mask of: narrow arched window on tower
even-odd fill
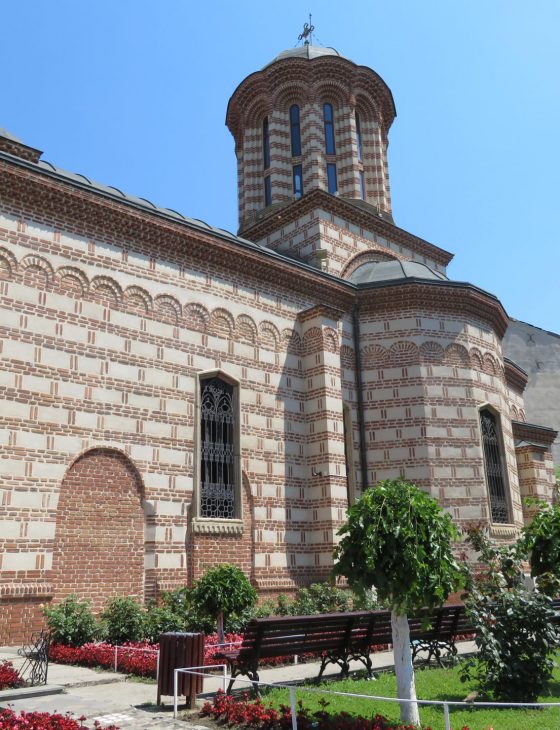
[[[362,139],[361,132],[360,117],[357,111],[355,115],[356,135],[357,147],[358,161],[362,163]]]
[[[265,117],[263,121],[262,137],[263,145],[263,166],[266,171],[270,166],[270,147],[269,126],[269,122],[268,117]]]
[[[334,116],[333,107],[331,103],[326,103],[323,105],[324,123],[325,141],[326,155],[336,155],[334,125]]]
[[[294,104],[290,108],[290,118],[291,140],[291,153],[292,157],[301,156],[301,144],[300,121],[300,111],[299,106]]]
[[[489,497],[492,522],[509,524],[510,520],[510,510],[507,495],[507,483],[504,471],[504,465],[503,450],[499,425],[499,420],[493,412],[488,409],[481,409],[480,418],[486,479]]]

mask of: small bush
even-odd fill
[[[24,683],[23,679],[10,661],[4,661],[0,663],[0,690],[16,688],[21,687]]]
[[[174,612],[168,605],[152,605],[148,609],[144,617],[144,625],[143,638],[150,643],[154,643],[158,641],[161,634],[167,632],[179,632],[188,631],[190,627],[186,626],[184,617]]]
[[[558,634],[552,622],[554,617],[550,599],[544,594],[528,590],[523,579],[523,559],[525,555],[520,544],[509,546],[495,547],[477,527],[468,532],[468,541],[479,553],[485,571],[473,581],[466,603],[467,609],[477,630],[476,641],[478,653],[464,663],[461,680],[475,679],[482,690],[489,693],[498,700],[514,702],[534,702],[545,689],[551,677],[554,664],[552,657],[557,645]]]
[[[79,646],[93,641],[98,637],[100,630],[99,624],[91,609],[91,602],[88,598],[80,600],[76,595],[72,594],[66,598],[60,603],[51,607],[46,607],[44,611],[53,642],[74,646]]]
[[[139,641],[144,638],[145,618],[144,610],[137,600],[132,597],[113,597],[101,615],[104,637],[110,644],[119,645],[129,642]]]

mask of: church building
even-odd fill
[[[238,170],[239,233],[235,235],[43,161],[42,153],[0,129],[0,645],[22,642],[43,623],[42,606],[73,593],[90,598],[98,611],[112,595],[131,595],[147,601],[165,590],[192,583],[213,565],[226,561],[240,566],[264,597],[328,578],[337,534],[349,506],[365,488],[383,479],[403,476],[436,497],[457,523],[484,522],[495,540],[512,540],[529,516],[523,497],[552,498],[554,429],[525,422],[523,397],[527,374],[502,354],[502,342],[509,318],[497,298],[473,284],[450,280],[445,273],[453,254],[398,227],[392,216],[387,150],[389,131],[396,113],[391,90],[373,70],[347,59],[333,49],[307,44],[284,52],[240,83],[227,105],[226,124],[234,139]]]

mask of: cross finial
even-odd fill
[[[309,23],[305,23],[303,28],[303,32],[298,36],[298,41],[304,41],[304,45],[308,45],[312,44],[312,35],[314,30],[314,26],[313,26],[311,21],[312,17],[309,13]]]

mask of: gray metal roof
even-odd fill
[[[241,241],[253,247],[260,248],[266,248],[265,246],[259,245],[235,235],[227,230],[211,226],[204,221],[187,217],[172,209],[161,207],[144,198],[128,194],[115,187],[102,184],[92,180],[86,176],[78,173],[73,173],[62,169],[46,161],[40,160],[35,166],[46,171],[51,172],[71,182],[87,186],[98,192],[109,195],[151,211],[159,213],[190,225],[198,229],[219,234],[234,241]]]
[[[411,278],[429,280],[448,280],[448,278],[443,274],[422,263],[410,261],[390,260],[392,261],[370,262],[365,263],[360,266],[350,275],[349,279],[352,283],[359,284],[378,282],[395,281]]]
[[[265,68],[276,62],[289,58],[302,58],[310,60],[316,58],[327,55],[334,56],[338,56],[344,58],[337,50],[331,47],[314,46],[309,44],[307,44],[283,51],[262,68]]]

